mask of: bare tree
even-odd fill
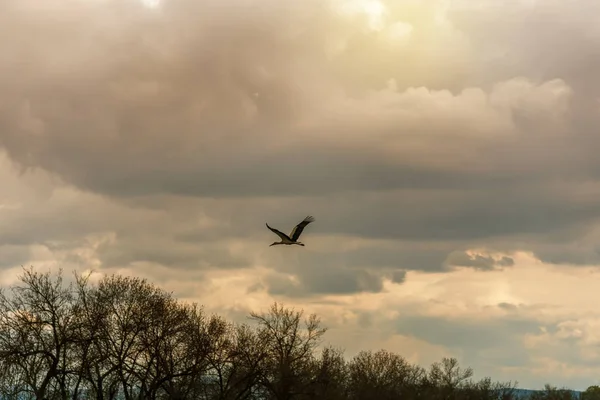
[[[80,314],[85,323],[81,324],[83,338],[80,353],[86,361],[84,375],[97,399],[113,399],[119,394],[128,399],[138,398],[155,399],[162,395],[172,398],[180,397],[193,386],[197,386],[196,378],[206,369],[209,337],[203,312],[195,305],[181,305],[167,293],[141,279],[116,276],[103,278],[95,288],[89,288],[84,278],[78,282],[82,306]]]
[[[119,366],[111,357],[110,345],[112,341],[106,336],[110,332],[110,328],[112,308],[108,304],[108,296],[102,295],[98,289],[89,286],[88,276],[76,276],[78,295],[79,299],[77,311],[78,325],[78,342],[77,351],[81,360],[80,377],[82,381],[77,383],[86,387],[89,396],[98,400],[115,399],[120,390],[119,386],[120,382],[118,371]]]
[[[591,385],[593,386],[590,386],[583,392],[581,396],[581,400],[600,400],[600,386],[596,385]]]
[[[399,355],[383,350],[375,352],[363,351],[347,363],[341,350],[328,346],[316,352],[325,330],[315,314],[304,317],[304,313],[274,303],[266,313],[251,312],[250,317],[257,325],[234,324],[216,315],[208,316],[195,304],[180,303],[168,293],[142,279],[113,275],[104,277],[97,284],[91,284],[87,276],[76,276],[76,284],[64,284],[61,270],[56,277],[25,268],[19,282],[8,290],[0,290],[0,397],[26,399],[81,399],[114,400],[118,399],[223,400],[273,399],[278,400],[351,400],[368,399],[513,400],[515,384],[493,382],[489,377],[473,383],[471,368],[462,369],[455,358],[446,358],[427,369],[409,363]],[[572,398],[572,392],[547,385],[545,390],[533,395],[532,400],[560,400]]]
[[[354,399],[369,399],[373,398],[390,399],[394,399],[400,397],[410,397],[425,375],[423,369],[409,364],[405,359],[398,355],[384,350],[380,350],[375,353],[368,351],[362,351],[349,363],[349,374],[350,396]]]
[[[0,399],[25,399],[34,398],[31,389],[26,385],[24,371],[14,359],[13,357],[0,357]]]
[[[69,354],[76,340],[75,330],[73,322],[73,309],[75,301],[71,284],[64,289],[61,270],[55,280],[51,278],[50,273],[37,273],[31,268],[25,270],[19,278],[21,284],[13,286],[10,295],[0,291],[0,350],[4,371],[11,371],[22,376],[26,389],[40,399],[49,395],[49,391],[55,396],[66,399],[68,395],[69,378],[74,375]]]
[[[116,276],[112,275],[103,279],[89,295],[90,302],[87,306],[95,313],[90,313],[92,324],[96,323],[94,339],[95,359],[103,361],[100,367],[96,364],[90,366],[94,369],[89,375],[96,378],[95,384],[97,397],[112,393],[120,393],[128,400],[132,399],[141,394],[143,383],[143,371],[140,371],[139,358],[143,357],[143,346],[141,346],[141,335],[151,326],[146,314],[146,301],[155,294],[155,290],[140,279]],[[109,385],[105,385],[107,377]]]
[[[529,399],[532,400],[575,400],[575,395],[569,390],[565,388],[558,388],[550,384],[545,384],[543,390],[532,393]]]
[[[515,398],[515,394],[516,382],[494,382],[490,377],[486,377],[477,382],[469,381],[463,383],[460,388],[454,392],[454,398],[462,400],[510,400]]]
[[[343,355],[343,350],[329,346],[322,349],[321,356],[314,361],[314,368],[311,394],[313,399],[343,400],[347,398],[348,367]]]
[[[209,343],[211,339],[210,332],[206,332],[204,328],[204,316],[195,306],[188,307],[177,304],[170,296],[163,294],[159,296],[155,295],[145,303],[146,315],[149,323],[147,328],[141,333],[138,350],[140,354],[134,362],[141,388],[140,397],[146,399],[155,399],[163,392],[170,397],[181,397],[181,387],[182,379],[191,376],[197,376],[203,373],[207,367],[207,356],[210,351]],[[200,326],[199,330],[191,328],[198,322]]]
[[[239,325],[227,323],[220,318],[215,317],[209,325],[211,349],[209,353],[211,382],[207,386],[207,398],[224,400],[228,399],[235,400],[250,399],[254,394],[263,370],[263,362],[266,356],[266,352],[262,346],[258,336],[254,330],[245,324]]]
[[[289,400],[296,397],[309,395],[308,390],[309,386],[311,363],[314,358],[314,351],[326,330],[320,326],[320,320],[314,313],[305,319],[302,327],[302,319],[303,311],[294,311],[274,302],[268,313],[260,313],[252,312],[250,318],[259,323],[258,332],[261,345],[266,350],[266,356],[263,363],[264,367],[261,383],[269,395],[278,400]]]
[[[441,362],[437,362],[431,365],[428,376],[428,381],[437,393],[437,397],[441,399],[451,399],[457,397],[457,389],[462,388],[469,383],[469,378],[473,376],[473,371],[470,367],[465,369],[461,368],[457,359],[444,357]]]

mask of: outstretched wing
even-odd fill
[[[297,241],[301,234],[304,228],[310,223],[314,221],[314,218],[311,216],[307,216],[304,220],[294,227],[293,231],[291,232],[290,236],[293,241]]]
[[[278,230],[271,227],[267,224],[266,225],[268,228],[269,229],[276,234],[283,240],[292,240],[286,234]]]

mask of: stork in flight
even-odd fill
[[[303,221],[296,225],[289,236],[278,230],[271,227],[267,224],[266,225],[269,229],[280,237],[282,241],[272,243],[270,246],[283,244],[288,245],[293,245],[306,246],[302,243],[297,241],[305,227],[310,223],[314,221],[314,218],[311,216],[307,216]]]

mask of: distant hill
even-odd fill
[[[538,392],[542,392],[545,390],[541,390],[521,389],[515,389],[515,392],[518,397],[527,397],[532,394]],[[576,398],[580,398],[582,392],[580,391],[570,390],[570,391],[574,396]]]

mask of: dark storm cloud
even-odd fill
[[[450,318],[423,316],[407,316],[397,319],[397,330],[400,334],[419,338],[428,342],[459,351],[463,354],[461,361],[466,365],[480,364],[483,356],[488,364],[481,365],[477,372],[483,376],[489,371],[494,369],[493,365],[516,366],[524,366],[531,362],[531,355],[522,350],[521,338],[527,334],[539,334],[542,324],[534,319],[516,318],[496,318],[492,320],[471,320],[464,318]]]
[[[489,256],[483,256],[478,254],[470,255],[464,252],[453,252],[447,257],[446,262],[448,265],[455,266],[471,267],[480,270],[492,270],[499,267],[508,267],[514,265],[514,261],[511,257],[503,256],[501,259],[497,260]]]
[[[518,308],[518,306],[510,303],[502,302],[503,303],[499,303],[498,306],[499,307],[505,310],[510,311],[516,311]]]
[[[12,267],[25,264],[31,259],[32,253],[31,249],[27,246],[3,245],[5,246],[0,246],[0,270],[5,268]]]
[[[341,249],[337,251],[330,250],[326,251],[311,250],[298,255],[298,261],[303,265],[319,265],[323,268],[342,266],[353,268],[368,268],[372,270],[404,269],[436,272],[446,269],[444,262],[452,246],[449,246],[445,249],[438,249],[433,245],[429,248],[421,248],[415,247],[411,249],[411,244],[398,241],[394,247],[379,246],[375,244],[358,249],[350,250]]]
[[[137,262],[149,262],[158,264],[166,267],[180,269],[219,269],[252,267],[252,259],[231,253],[223,243],[205,243],[201,245],[171,241],[166,237],[162,237],[158,240],[154,237],[143,237],[139,231],[137,236],[129,235],[123,238],[117,238],[114,243],[107,243],[97,250],[104,267],[116,267],[130,264]]]
[[[520,150],[532,143],[532,132],[548,127],[543,117],[563,114],[551,98],[548,105],[531,105],[526,97],[543,95],[550,87],[526,87],[521,107],[513,111],[535,117],[517,145],[498,142],[499,138],[521,128],[502,115],[502,88],[488,95],[497,108],[480,103],[487,94],[476,91],[455,95],[418,89],[405,93],[385,89],[357,100],[338,98],[335,77],[320,72],[326,64],[321,37],[327,34],[327,22],[336,33],[335,13],[328,13],[315,2],[289,3],[274,8],[268,1],[251,10],[234,1],[238,14],[208,2],[199,20],[188,17],[198,6],[191,1],[165,3],[163,10],[152,15],[129,4],[106,3],[105,8],[123,12],[113,23],[116,31],[107,34],[99,30],[106,21],[104,13],[95,13],[97,6],[78,4],[68,13],[15,6],[6,13],[6,24],[20,33],[24,26],[33,26],[40,34],[27,36],[28,49],[19,59],[16,46],[6,43],[8,67],[24,57],[37,61],[23,69],[17,80],[5,78],[10,95],[0,119],[3,130],[0,140],[18,163],[44,167],[82,188],[117,196],[169,193],[197,196],[229,196],[323,194],[346,190],[386,190],[402,188],[480,188],[513,185],[519,174],[547,174],[551,148],[543,149],[550,154],[532,157]],[[59,54],[51,56],[42,50],[56,45],[65,39]],[[516,170],[507,169],[502,157],[510,150]],[[78,16],[82,21],[76,35],[66,25]],[[96,45],[81,52],[75,51],[93,38]],[[547,136],[547,146],[562,142],[561,137]],[[439,107],[439,102],[448,102],[454,113]],[[472,106],[490,115],[472,115]],[[548,92],[559,102],[566,95]],[[410,148],[420,146],[418,159]],[[490,132],[479,132],[483,123]],[[49,18],[47,12],[54,12],[55,21]]]
[[[452,348],[467,346],[474,351],[496,346],[505,341],[510,341],[527,333],[539,333],[540,322],[535,321],[516,319],[503,319],[491,321],[471,321],[464,319],[456,320],[422,316],[408,316],[399,318],[397,323],[399,333],[407,335],[413,335],[418,331],[420,337],[431,343],[438,344]],[[509,336],[505,335],[510,332]]]
[[[399,270],[401,271],[393,271],[391,277],[392,282],[399,284],[404,282],[406,279],[406,271]]]
[[[554,247],[545,246],[541,249],[534,252],[535,254],[541,261],[552,264],[592,265],[597,264],[600,260],[600,246],[592,246],[585,248],[583,248],[574,244]]]
[[[276,274],[268,276],[266,280],[267,290],[270,294],[277,295],[285,295],[291,297],[300,297],[324,295],[345,295],[364,292],[380,292],[383,287],[383,276],[374,272],[367,271],[359,269],[353,269],[342,267],[328,269],[319,267],[305,266],[296,273],[296,281],[287,276]]]

